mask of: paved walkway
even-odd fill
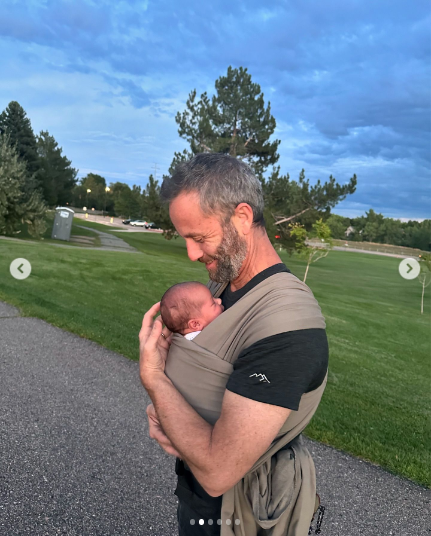
[[[119,251],[134,252],[138,252],[138,250],[126,242],[122,239],[112,234],[103,232],[92,228],[90,230],[95,233],[99,235],[101,242],[101,247],[96,249],[103,249]],[[75,226],[88,230],[90,228],[80,225]]]
[[[17,309],[0,302],[0,534],[7,536],[23,535],[114,536],[172,536],[177,534],[174,459],[166,454],[148,436],[145,409],[149,400],[139,381],[138,364],[87,340],[54,327],[39,319],[19,317]],[[394,476],[377,467],[325,446],[307,441],[317,466],[318,490],[327,509],[322,528],[322,536],[424,536],[430,534],[429,508],[430,491]]]
[[[91,245],[85,246],[80,246],[70,245],[66,242],[61,243],[43,242],[45,244],[51,246],[60,248],[94,250],[127,252],[132,253],[141,253],[135,248],[127,243],[122,239],[111,234],[92,229],[90,229],[99,235],[101,240],[101,246],[97,247],[92,247]],[[0,236],[0,240],[4,240],[33,245],[41,243],[33,240],[26,240],[10,237]],[[77,226],[87,229],[89,227]]]

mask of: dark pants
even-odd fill
[[[176,462],[175,471],[178,476],[178,480],[177,487],[174,493],[178,498],[178,504],[177,515],[179,531],[179,536],[220,536],[220,526],[218,523],[221,517],[221,510],[222,496],[218,497],[212,497],[208,495],[195,478],[192,473],[185,468],[183,462],[177,458]]]

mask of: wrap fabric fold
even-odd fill
[[[232,488],[223,495],[221,536],[306,536],[315,510],[316,480],[314,462],[303,442],[300,434],[310,421],[318,406],[327,382],[327,374],[324,381],[317,389],[302,396],[298,411],[291,413],[271,446],[259,459],[245,476]],[[292,415],[297,418],[289,420]],[[225,520],[231,521],[228,525]],[[234,523],[239,519],[239,524]]]
[[[233,370],[233,365],[240,352],[260,340],[283,332],[326,327],[320,308],[309,287],[290,273],[282,272],[269,277],[248,292],[237,302],[218,317],[191,341],[178,334],[174,334],[166,365],[165,372],[177,389],[187,401],[207,422],[214,425],[220,416],[223,397],[228,379]],[[308,424],[317,408],[326,384],[326,377],[321,386],[301,397],[298,411],[292,411],[270,447],[257,461],[251,469],[236,485],[223,495],[221,536],[260,536],[266,534],[273,536],[306,536],[314,512],[315,496],[316,491],[314,465],[307,450],[298,436]],[[210,283],[209,287],[215,298],[221,294],[226,285]],[[290,443],[288,448],[280,450]]]

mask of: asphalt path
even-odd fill
[[[138,250],[124,241],[124,240],[114,235],[100,231],[95,229],[90,229],[94,232],[99,235],[101,242],[101,247],[93,249],[103,249],[107,250],[114,251],[138,252]],[[88,229],[88,227],[77,225],[77,227],[81,228]]]
[[[166,454],[149,438],[145,410],[149,400],[139,381],[137,364],[92,342],[54,327],[39,319],[19,317],[17,309],[0,302],[0,536],[66,534],[75,536],[140,535],[177,535],[174,459]],[[320,444],[307,441],[314,458],[318,477],[318,491],[326,508],[321,536],[385,535],[420,536],[431,533],[429,517],[430,491],[392,475],[377,467]]]

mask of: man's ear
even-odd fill
[[[202,325],[199,319],[192,319],[188,321],[188,327],[194,331],[198,331],[202,330]]]
[[[249,234],[253,223],[253,211],[250,205],[246,203],[241,203],[237,205],[235,210],[234,217],[238,231],[241,231],[245,235]]]

